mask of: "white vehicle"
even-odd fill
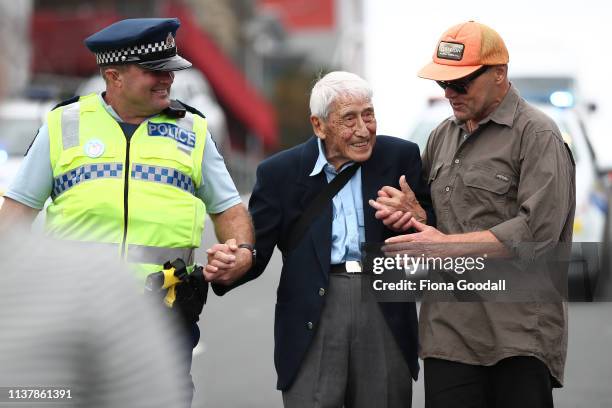
[[[224,111],[218,103],[207,80],[198,70],[192,68],[186,70],[176,71],[174,80],[171,90],[171,98],[180,100],[197,109],[205,115],[207,120],[208,128],[214,139],[219,149],[223,150],[226,143],[229,143],[227,126]],[[105,84],[103,78],[99,75],[95,75],[80,85],[76,92],[77,95],[83,95],[102,92],[105,88]]]
[[[601,267],[601,243],[604,239],[604,231],[608,209],[608,203],[604,184],[597,171],[594,152],[592,148],[579,112],[573,105],[573,97],[567,90],[551,92],[552,97],[547,104],[543,100],[529,101],[536,107],[544,112],[556,122],[565,141],[571,149],[576,165],[576,207],[573,231],[572,265],[570,269],[570,297],[592,299],[592,290],[598,278]],[[444,120],[453,116],[447,99],[430,99],[428,108],[423,113],[419,122],[406,139],[417,143],[422,153],[433,129]],[[573,295],[578,286],[581,294]]]
[[[4,194],[9,185],[16,174],[26,152],[44,121],[47,113],[56,105],[56,101],[43,101],[24,99],[10,99],[0,103],[0,196]]]

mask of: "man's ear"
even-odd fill
[[[108,83],[112,83],[115,86],[120,86],[122,81],[121,75],[119,71],[119,70],[113,68],[109,68],[104,71],[104,75]]]
[[[318,117],[313,115],[314,116],[310,116],[310,120],[314,134],[322,140],[326,139],[325,138],[325,121]]]
[[[495,81],[496,83],[500,83],[506,80],[507,76],[507,70],[508,66],[506,65],[498,65],[494,67]]]

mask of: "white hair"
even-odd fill
[[[349,72],[341,71],[335,71],[329,73],[318,80],[313,87],[310,96],[310,107],[311,115],[327,120],[331,106],[338,97],[345,96],[363,98],[371,102],[373,92],[369,84],[363,79],[357,75]]]

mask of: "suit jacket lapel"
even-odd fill
[[[370,159],[363,163],[361,171],[363,207],[364,216],[365,234],[367,242],[378,242],[381,238],[381,232],[384,227],[381,221],[375,219],[375,210],[368,203],[369,199],[377,199],[378,191],[383,185],[383,176],[391,169],[391,164],[384,158],[379,149],[375,145],[374,150]]]
[[[313,177],[309,176],[313,169],[318,155],[317,138],[312,136],[303,146],[303,148],[299,163],[300,169],[298,173],[300,175],[296,183],[300,197],[301,211],[305,210],[323,187],[325,182],[325,177],[323,173]]]
[[[332,223],[332,216],[333,210],[331,200],[323,212],[313,223],[311,230],[311,238],[322,272],[327,276],[331,260],[331,245]]]
[[[302,212],[309,206],[314,199],[327,183],[325,175],[322,171],[318,176],[309,176],[316,162],[318,155],[317,137],[313,137],[305,143],[300,162],[300,172],[301,178],[296,182],[301,191],[301,207]],[[331,244],[332,204],[330,200],[324,212],[318,217],[314,221],[309,231],[310,239],[311,240],[322,271],[326,274],[329,268],[331,256]]]

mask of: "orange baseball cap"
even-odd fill
[[[465,77],[485,65],[500,65],[509,63],[509,54],[502,38],[496,31],[486,25],[471,21],[454,26],[445,32],[440,39],[433,55],[433,61],[425,66],[418,72],[418,76],[422,78],[443,81],[451,81]]]

